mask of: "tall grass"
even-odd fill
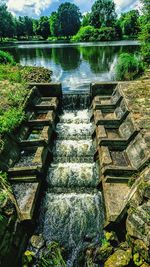
[[[121,53],[118,59],[118,64],[116,66],[116,79],[119,80],[133,80],[137,78],[144,70],[144,66],[142,62],[140,60],[136,55],[134,55],[127,53]]]

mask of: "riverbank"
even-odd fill
[[[140,41],[137,39],[123,39],[116,41],[117,40],[105,41],[92,41],[94,42],[89,41],[83,42],[84,41],[77,42],[69,40],[64,40],[64,39],[62,40],[45,40],[23,40],[19,41],[17,40],[10,42],[0,42],[0,48],[12,46],[15,46],[23,44],[57,44],[75,45],[79,44],[79,45],[84,43],[86,45],[93,44],[98,45],[96,44],[101,44],[102,46],[106,44],[117,44],[115,43],[122,45],[128,43],[128,45],[140,45]]]
[[[0,104],[0,148],[2,148],[4,143],[4,136],[7,132],[11,133],[11,132],[16,126],[18,127],[21,122],[25,119],[24,108],[24,104],[30,92],[28,88],[28,83],[49,82],[51,81],[52,71],[49,70],[42,67],[24,67],[20,65],[14,65],[14,66],[7,64],[4,65],[0,64],[0,89],[1,93]]]

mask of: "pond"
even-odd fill
[[[89,91],[89,85],[91,82],[102,81],[110,81],[115,80],[115,66],[116,66],[119,54],[123,52],[137,53],[139,50],[139,46],[138,42],[134,41],[120,41],[118,42],[112,42],[90,43],[67,44],[37,43],[39,42],[31,43],[24,43],[18,42],[15,46],[4,48],[8,51],[13,54],[15,60],[23,65],[42,66],[51,69],[53,72],[53,81],[62,83],[64,92],[81,91]]]

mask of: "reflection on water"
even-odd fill
[[[72,44],[19,44],[16,46],[5,49],[9,51],[14,55],[16,61],[21,63],[23,65],[29,65],[42,66],[53,70],[53,81],[60,81],[63,85],[64,91],[77,90],[88,90],[90,82],[99,81],[109,81],[115,79],[115,71],[114,73],[116,62],[117,64],[118,55],[123,52],[127,52],[136,53],[140,47],[134,42],[113,42],[111,43],[83,43],[74,45]]]

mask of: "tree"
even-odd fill
[[[115,11],[115,5],[113,1],[114,0],[98,0],[93,4],[90,19],[90,24],[96,28],[105,27],[111,27],[115,25],[117,15]]]
[[[141,16],[140,23],[140,27],[141,31],[139,35],[139,38],[141,42],[141,50],[144,61],[150,64],[150,1],[148,0],[141,0],[141,1],[143,5],[143,15]]]
[[[80,27],[80,22],[81,14],[78,7],[74,4],[72,4],[68,2],[61,4],[58,9],[58,21],[59,35],[68,37],[73,35],[77,33]]]
[[[32,19],[33,25],[33,33],[36,37],[36,35],[40,35],[39,32],[39,20],[37,19]]]
[[[7,6],[5,4],[1,4],[3,5],[0,5],[0,35],[1,39],[4,37],[13,37],[15,34],[15,21],[11,13],[9,11],[8,13]]]
[[[84,27],[90,25],[90,13],[88,13],[82,17],[82,26]]]
[[[40,17],[39,21],[38,30],[37,30],[38,32],[43,38],[44,39],[46,40],[50,35],[50,29],[49,18],[47,16],[43,16],[41,17]]]
[[[18,39],[24,36],[25,36],[25,28],[24,21],[23,17],[18,16],[20,17],[17,19],[16,20],[16,31],[17,37]]]
[[[132,10],[130,11],[122,14],[119,20],[119,23],[121,27],[123,35],[132,36],[136,36],[138,33],[140,29],[139,26],[139,14],[138,10]]]
[[[33,35],[33,23],[32,19],[27,16],[26,16],[22,19],[24,19],[24,25],[25,35],[28,36],[28,37]]]
[[[52,36],[54,36],[58,37],[59,33],[59,28],[58,13],[56,12],[52,12],[51,16],[50,17],[50,31]]]

